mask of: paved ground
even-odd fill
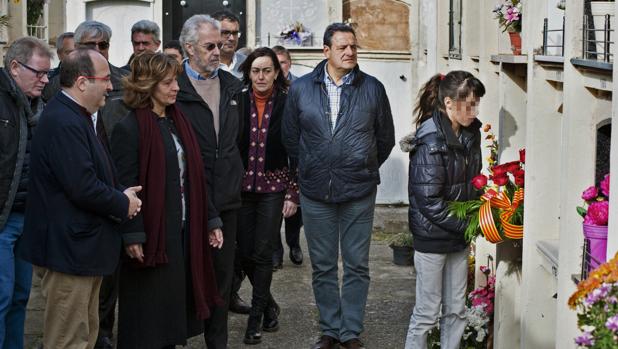
[[[371,283],[365,319],[365,331],[362,338],[368,349],[392,349],[403,348],[405,335],[414,300],[414,273],[412,267],[402,267],[392,264],[392,252],[383,240],[384,234],[374,234],[370,255]],[[272,290],[275,298],[281,306],[280,329],[277,333],[263,333],[263,341],[260,345],[248,346],[241,344],[246,325],[246,316],[231,314],[229,323],[230,329],[229,348],[282,349],[307,349],[319,336],[318,316],[311,287],[311,268],[305,252],[305,263],[301,266],[294,266],[287,258],[287,249],[283,269],[274,273]],[[37,348],[41,340],[43,305],[37,279],[29,302],[26,326],[26,348]],[[204,348],[203,338],[195,337],[190,340],[188,348]],[[250,285],[246,280],[241,291],[241,298],[250,301]],[[306,243],[303,236],[302,242],[303,251],[306,252]]]

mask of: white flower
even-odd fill
[[[481,329],[481,330],[477,332],[476,341],[479,342],[483,342],[483,341],[485,338],[485,330]]]
[[[597,328],[594,326],[589,325],[585,325],[580,327],[583,332],[587,332],[591,333]]]

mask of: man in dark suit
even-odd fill
[[[142,187],[121,188],[115,178],[115,171],[107,149],[96,129],[95,112],[104,105],[107,92],[112,90],[109,67],[105,58],[94,50],[79,49],[68,56],[61,67],[60,82],[62,89],[45,108],[32,142],[30,183],[24,230],[18,249],[19,256],[36,266],[38,274],[42,276],[41,288],[46,301],[43,342],[44,348],[93,347],[97,339],[99,291],[103,275],[111,274],[118,264],[121,248],[121,238],[115,224],[126,218],[131,218],[140,211],[141,203],[136,194]]]

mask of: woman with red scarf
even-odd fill
[[[133,219],[124,223],[121,228],[126,255],[121,264],[120,274],[119,301],[118,348],[173,348],[177,345],[186,345],[186,339],[203,332],[203,320],[210,316],[210,307],[223,304],[217,288],[211,257],[210,248],[221,248],[224,240],[220,229],[208,230],[208,198],[204,168],[197,141],[190,124],[174,103],[179,89],[175,77],[181,68],[176,60],[162,53],[144,53],[135,57],[131,64],[131,73],[123,81],[125,90],[124,101],[132,110],[114,129],[111,140],[112,153],[121,183],[126,186],[142,185],[143,189],[139,196],[143,203],[141,213]]]
[[[281,124],[287,93],[287,79],[284,77],[276,55],[270,48],[263,47],[255,50],[247,57],[240,68],[243,73],[243,82],[248,85],[241,95],[241,115],[243,119],[239,147],[245,170],[242,185],[242,206],[238,215],[238,224],[237,239],[242,267],[253,286],[251,309],[244,338],[245,344],[256,344],[261,342],[261,331],[272,332],[278,329],[278,321],[279,309],[270,292],[273,271],[272,259],[276,237],[280,234],[281,216],[288,217],[296,212],[298,201],[298,190],[295,179],[295,166],[291,165],[281,140]]]

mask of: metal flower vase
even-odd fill
[[[606,261],[607,244],[608,226],[604,226],[583,224],[583,230],[584,236],[588,243],[588,248],[586,252],[587,270],[589,272],[597,268],[598,266]]]

